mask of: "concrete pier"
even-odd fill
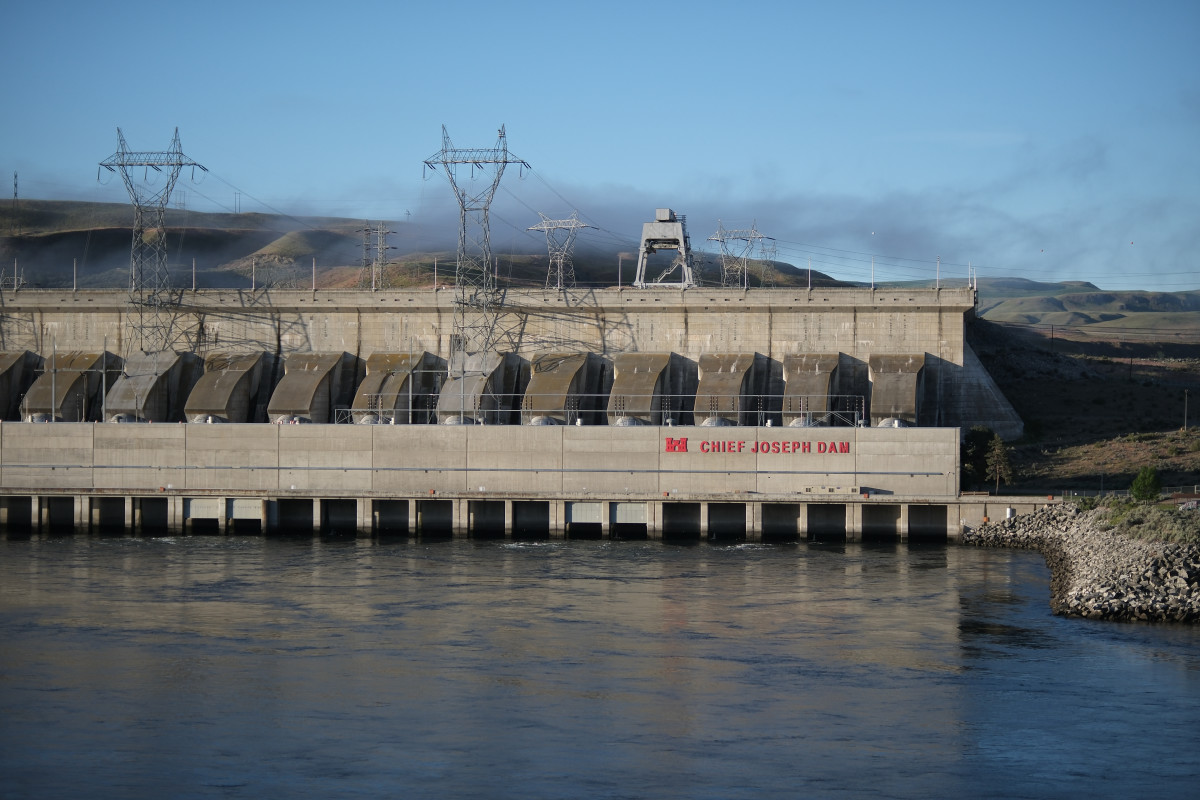
[[[680,539],[763,542],[826,540],[845,541],[957,541],[966,527],[976,527],[985,520],[1026,513],[1061,501],[1053,498],[966,497],[950,502],[931,502],[923,499],[853,500],[843,503],[796,503],[784,498],[607,498],[567,499],[429,495],[423,498],[339,497],[298,497],[267,494],[240,496],[195,496],[172,491],[153,496],[66,493],[0,496],[0,531],[13,538],[56,535],[162,536],[171,535],[279,535],[365,537],[457,537],[527,539]]]

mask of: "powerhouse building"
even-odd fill
[[[982,423],[1009,439],[1021,435],[1021,422],[964,340],[964,322],[976,307],[973,289],[734,289],[633,287],[586,290],[506,290],[498,318],[494,352],[466,354],[456,348],[453,290],[377,291],[185,290],[173,313],[171,350],[147,355],[137,350],[138,312],[122,291],[23,290],[2,292],[0,390],[8,414],[0,427],[0,522],[10,527],[83,526],[139,531],[320,529],[368,532],[557,535],[910,536],[950,537],[995,509],[959,494],[959,432]]]

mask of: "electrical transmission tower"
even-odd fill
[[[130,195],[134,208],[129,294],[130,301],[138,310],[132,344],[146,353],[162,351],[170,345],[174,302],[170,292],[165,214],[170,195],[183,167],[207,169],[183,154],[177,127],[169,150],[152,152],[129,150],[122,132],[117,128],[119,146],[117,152],[100,163],[101,167],[120,174]],[[147,180],[151,170],[162,177],[162,183],[153,188]],[[138,182],[130,171],[139,167],[144,169],[143,181]]]
[[[382,220],[374,227],[364,221],[364,227],[355,232],[363,233],[363,246],[362,269],[358,288],[374,290],[382,288],[383,280],[383,268],[386,262],[386,252],[397,248],[386,243],[386,236],[396,232],[388,229]],[[374,244],[374,256],[370,255],[372,247],[372,240]],[[366,271],[369,267],[370,277],[368,282]]]
[[[722,271],[722,283],[724,287],[747,288],[750,263],[752,257],[760,247],[760,243],[768,238],[756,230],[755,224],[749,229],[726,230],[719,220],[717,232],[707,239],[719,242]]]
[[[760,247],[759,260],[761,269],[760,286],[764,288],[775,288],[775,278],[776,274],[775,263],[778,251],[776,239],[769,237],[765,237],[761,240]]]
[[[537,230],[545,232],[549,257],[549,265],[545,288],[558,290],[575,287],[575,278],[572,259],[572,253],[575,239],[580,229],[594,227],[579,221],[577,212],[573,212],[570,218],[563,220],[552,220],[539,212],[542,222],[526,229],[532,231]]]
[[[387,260],[387,251],[397,249],[387,243],[386,237],[396,232],[387,229],[384,222],[380,221],[375,230],[375,255],[373,265],[373,276],[372,291],[383,286],[383,270]]]
[[[374,272],[370,255],[370,246],[372,229],[369,222],[364,219],[363,226],[354,232],[361,234],[362,238],[362,256],[360,262],[360,268],[358,286],[359,289],[367,288],[374,282]],[[371,275],[371,279],[369,282],[366,276],[368,267],[372,267]]]
[[[507,165],[515,164],[528,169],[528,164],[508,151],[504,125],[499,128],[497,144],[492,148],[460,149],[454,147],[443,125],[442,130],[442,149],[424,161],[425,169],[444,171],[459,203],[460,219],[456,272],[456,287],[454,325],[457,349],[467,353],[490,352],[496,344],[500,297],[492,267],[489,221],[489,208]],[[470,177],[460,180],[459,168],[470,169]]]

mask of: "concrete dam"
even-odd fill
[[[651,289],[507,290],[496,318],[499,345],[491,353],[462,354],[454,335],[454,291],[177,290],[169,311],[169,350],[144,354],[134,344],[142,312],[123,291],[24,290],[0,292],[0,394],[6,409],[0,428],[0,522],[10,531],[76,529],[135,532],[304,530],[399,535],[662,536],[955,538],[964,526],[1003,511],[959,494],[959,430],[983,423],[1009,438],[1020,435],[1021,422],[964,341],[964,320],[975,308],[973,289]]]

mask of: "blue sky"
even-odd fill
[[[579,242],[635,248],[641,225],[662,205],[687,214],[694,245],[718,228],[756,228],[777,240],[780,259],[854,281],[869,278],[872,255],[878,280],[923,278],[964,276],[969,262],[982,276],[1091,281],[1106,289],[1200,290],[1200,2],[731,2],[546,4],[518,2],[126,3],[10,2],[2,15],[0,177],[18,173],[22,198],[129,200],[120,180],[97,183],[97,163],[116,151],[118,125],[133,150],[165,150],[178,126],[184,152],[212,171],[194,184],[186,171],[178,186],[189,209],[240,209],[409,222],[396,245],[410,246],[451,239],[458,210],[445,177],[423,174],[423,161],[440,149],[443,123],[458,147],[491,147],[503,122],[510,149],[533,167],[523,176],[510,169],[493,206],[492,239],[496,251],[538,249],[545,239],[523,231],[543,213],[563,218],[575,210],[595,226]]]

